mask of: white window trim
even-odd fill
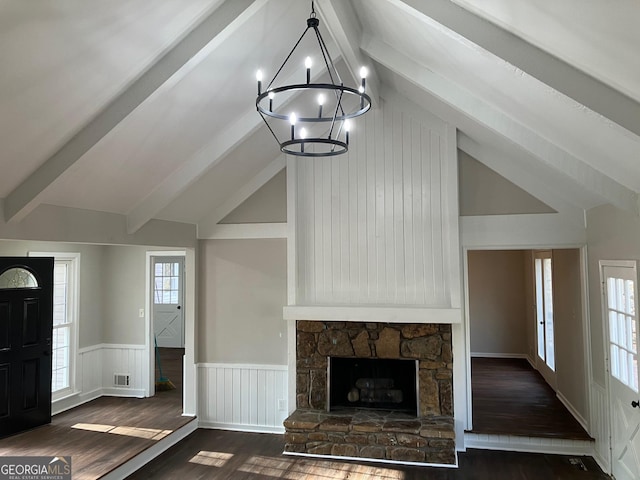
[[[80,266],[81,254],[74,252],[53,252],[32,251],[28,252],[28,257],[54,257],[54,261],[71,261],[69,273],[71,280],[71,284],[74,286],[69,293],[69,315],[71,316],[70,337],[70,345],[72,349],[70,353],[70,383],[69,387],[58,391],[52,394],[52,401],[56,401],[77,393],[79,383],[77,377],[79,357],[79,346],[78,333],[80,288]]]

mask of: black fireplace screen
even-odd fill
[[[365,408],[403,411],[417,414],[417,381],[416,377],[417,365],[416,360],[330,357],[329,362],[328,386],[329,410],[333,411],[348,408]]]

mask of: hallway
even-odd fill
[[[538,372],[524,359],[472,358],[473,433],[518,435],[523,436],[580,440],[591,440],[588,434],[557,397],[555,393]]]

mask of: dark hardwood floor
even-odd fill
[[[353,480],[565,480],[608,480],[590,457],[577,457],[482,450],[470,450],[459,455],[459,469],[406,466],[376,463],[331,460],[282,455],[283,439],[282,435],[247,433],[200,429],[131,476],[129,480],[156,479],[168,479],[255,480],[259,479],[320,480],[346,479]],[[580,462],[587,470],[582,470],[571,462]]]
[[[171,351],[161,351],[164,372],[178,388],[157,393],[154,397],[144,399],[130,398],[102,397],[53,417],[52,423],[17,435],[0,440],[0,456],[30,456],[41,455],[62,456],[71,455],[73,479],[79,480],[99,478],[148,448],[173,431],[194,419],[182,416],[182,354],[176,348]]]
[[[158,351],[160,355],[162,370],[163,375],[169,379],[177,388],[173,391],[177,396],[181,398],[182,392],[183,360],[184,348],[159,348]],[[156,360],[155,373],[155,378],[160,379],[160,374],[157,361]]]
[[[446,480],[514,480],[607,480],[591,457],[577,457],[482,450],[472,450],[459,454],[459,469],[417,467],[287,456],[282,455],[283,439],[281,435],[247,433],[200,429],[131,476],[132,480],[149,478],[170,479],[319,479]],[[170,431],[177,429],[192,420],[181,416],[182,351],[161,349],[163,373],[179,388],[162,392],[149,399],[135,399],[104,397],[56,416],[51,424],[0,441],[0,456],[52,455],[72,455],[73,479],[85,480],[99,478],[151,446]],[[548,398],[541,395],[523,373],[524,368],[516,364],[506,369],[491,364],[485,365],[485,379],[494,378],[493,387],[486,387],[485,396],[495,408],[484,412],[499,419],[502,415],[497,398],[506,394],[496,392],[496,384],[508,384],[526,398],[538,398],[528,408],[549,402]],[[513,412],[508,416],[512,425],[521,413]],[[475,406],[482,408],[482,402],[474,402],[474,419],[483,419],[476,413]],[[483,368],[473,359],[474,375]],[[539,426],[544,422],[539,420],[534,423]],[[580,463],[588,470],[580,470]],[[537,414],[541,419],[547,414]]]
[[[473,433],[522,435],[526,436],[583,440],[592,440],[557,397],[555,393],[538,372],[525,359],[506,359],[472,358]]]

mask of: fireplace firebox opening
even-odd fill
[[[334,411],[351,408],[392,410],[404,412],[418,416],[418,394],[419,390],[417,384],[418,361],[409,359],[389,359],[334,357],[328,357],[328,366],[327,411]]]

